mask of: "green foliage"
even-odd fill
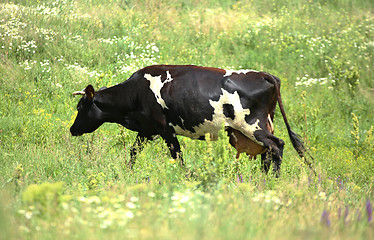
[[[50,183],[46,182],[39,185],[35,184],[29,185],[22,194],[22,199],[26,204],[35,206],[44,210],[51,208],[54,209],[60,204],[64,183],[62,182]]]
[[[352,114],[353,130],[351,132],[351,136],[353,140],[354,150],[354,154],[356,159],[358,158],[359,154],[359,143],[360,139],[359,132],[359,122],[357,117],[353,112]]]
[[[373,45],[374,34],[373,1],[324,0],[248,1],[220,0],[198,1],[173,0],[139,1],[106,0],[102,1],[52,0],[40,1],[8,0],[0,4],[0,229],[7,239],[89,239],[118,238],[155,239],[159,238],[212,239],[254,238],[263,239],[335,238],[340,239],[373,238],[372,222],[368,222],[370,213],[367,201],[373,203],[374,150],[373,123],[374,116]],[[137,134],[114,124],[105,124],[93,133],[77,138],[70,135],[69,128],[75,119],[77,99],[70,94],[91,84],[97,89],[125,81],[134,71],[151,64],[192,64],[233,69],[244,68],[267,71],[279,77],[282,83],[282,97],[292,129],[301,135],[314,160],[318,176],[314,177],[293,149],[279,111],[275,113],[275,135],[286,141],[281,178],[263,174],[259,157],[250,161],[243,153],[238,160],[224,130],[220,132],[218,140],[198,141],[179,137],[187,169],[182,169],[176,160],[170,158],[169,151],[161,138],[148,142],[131,170],[125,166],[130,159],[129,152]]]
[[[351,95],[355,94],[356,91],[359,83],[359,73],[358,68],[356,64],[352,65],[350,62],[346,63],[339,59],[329,59],[330,63],[331,61],[331,66],[327,66],[329,72],[332,79],[332,85],[334,89],[339,90],[340,88],[344,88],[348,90],[348,91]]]
[[[222,153],[222,149],[218,145],[218,149],[214,149],[212,141],[210,139],[210,134],[206,134],[205,139],[206,139],[206,143],[204,147],[204,151],[202,156],[201,163],[196,170],[197,177],[196,181],[200,181],[200,186],[206,191],[214,189],[224,174],[225,166],[224,162],[222,158],[225,155],[216,154],[220,152]]]
[[[99,185],[106,176],[101,172],[101,173],[96,174],[92,174],[88,177],[88,181],[86,185],[87,186],[89,190],[93,190],[98,188]]]

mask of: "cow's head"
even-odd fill
[[[94,102],[95,91],[92,85],[88,85],[83,91],[74,92],[73,95],[83,95],[78,104],[77,109],[78,113],[73,125],[71,126],[70,131],[73,136],[79,136],[85,133],[89,133],[94,131],[103,124],[102,115],[103,115],[102,111],[98,108]]]

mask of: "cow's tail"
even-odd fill
[[[300,140],[300,136],[292,130],[288,122],[288,121],[282,102],[280,91],[280,79],[274,76],[270,75],[272,79],[272,83],[275,85],[277,97],[278,104],[285,123],[291,142],[294,148],[297,152],[299,156],[303,159],[306,165],[312,170],[315,175],[317,175],[316,172],[313,167],[311,162],[308,160],[306,156],[307,152],[305,147],[302,141]],[[314,161],[313,157],[309,154],[308,153],[308,157]]]

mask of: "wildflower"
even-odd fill
[[[189,200],[189,196],[181,193],[176,192],[171,198],[173,201],[179,201],[180,203],[184,203],[188,201]]]
[[[130,219],[134,217],[134,215],[131,211],[127,211],[125,215],[126,217]]]
[[[237,176],[237,182],[239,183],[243,183],[244,182],[243,179],[242,175],[240,172]]]
[[[101,199],[97,196],[94,196],[90,197],[87,201],[87,203],[92,204],[93,203],[100,204],[101,203]]]
[[[324,210],[321,216],[321,223],[326,224],[327,227],[330,227],[331,223],[330,219],[329,218],[329,213],[325,210]]]
[[[31,219],[33,215],[34,214],[30,211],[26,211],[25,214],[25,218],[27,219]]]
[[[112,206],[117,209],[118,209],[122,207],[122,205],[118,203],[116,203]]]
[[[175,194],[170,198],[174,201],[175,201],[179,200],[179,196]]]
[[[373,212],[372,205],[369,199],[368,201],[367,199],[366,204],[366,209],[368,217],[368,222],[371,222],[373,217]]]
[[[136,207],[136,205],[132,202],[127,202],[126,206],[131,209],[135,209]]]
[[[180,200],[181,203],[187,202],[189,199],[190,198],[186,195],[182,196],[182,198]]]
[[[112,226],[112,220],[108,219],[107,219],[105,220],[104,220],[102,224],[101,223],[100,228],[105,229],[109,227],[111,224]]]
[[[270,203],[271,201],[271,195],[268,193],[266,193],[265,197],[265,201],[266,203]]]
[[[175,164],[176,162],[176,160],[174,159],[170,159],[170,164]]]
[[[281,200],[276,196],[274,196],[273,195],[272,200],[275,204],[281,204]]]
[[[130,200],[132,202],[137,202],[139,199],[136,197],[131,197]]]
[[[155,197],[155,193],[154,192],[150,192],[149,191],[148,196],[152,198]]]
[[[64,202],[63,204],[62,202],[62,207],[64,210],[68,210],[70,208],[69,204]]]
[[[179,206],[178,210],[180,213],[184,213],[186,211],[185,208],[184,208],[180,206]]]
[[[320,192],[318,195],[319,199],[324,200],[326,200],[326,193],[324,192]]]
[[[105,218],[111,214],[111,213],[109,209],[104,209],[106,210],[100,211],[100,213],[98,215],[99,218]]]

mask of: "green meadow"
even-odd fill
[[[185,0],[13,0],[0,2],[0,239],[374,239],[373,206],[374,202],[374,2],[369,0],[287,0],[283,1]],[[286,141],[280,179],[262,172],[259,158],[250,161],[244,153],[236,160],[236,150],[231,147],[223,129],[217,141],[200,141],[179,137],[186,166],[195,174],[191,177],[172,159],[165,143],[159,138],[147,144],[131,170],[126,167],[136,133],[115,124],[105,124],[93,133],[73,138],[69,131],[77,113],[76,107],[80,97],[72,97],[72,92],[80,90],[91,84],[97,89],[126,81],[137,69],[153,64],[190,64],[231,69],[254,69],[268,72],[280,78],[283,103],[292,129],[300,135],[312,157],[317,176],[312,173],[293,148],[278,107],[275,116],[275,135]]]

